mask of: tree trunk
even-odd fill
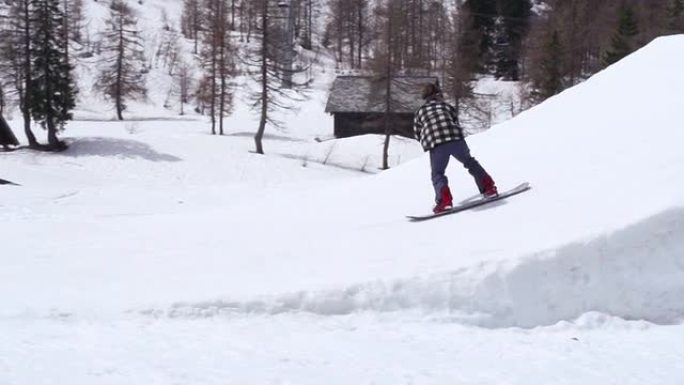
[[[390,116],[386,116],[385,119],[385,139],[383,147],[383,164],[382,169],[385,170],[389,169],[389,162],[388,158],[389,154],[388,153],[391,136],[390,132],[389,117]]]
[[[209,33],[212,34],[211,43],[211,103],[210,107],[211,119],[211,131],[212,135],[216,135],[216,91],[217,83],[216,79],[217,73],[217,33],[218,35],[216,19],[217,15],[214,15],[214,19],[212,25],[212,31]],[[214,7],[214,11],[216,11],[216,7]]]
[[[254,14],[253,6],[249,6],[247,20],[248,18],[247,25],[247,42],[249,43],[251,38],[252,30],[252,26],[253,22]]]
[[[219,7],[219,24],[218,28],[219,38],[219,53],[220,61],[219,59],[220,89],[219,122],[219,135],[224,135],[224,121],[223,123],[225,105],[226,83],[226,64],[225,41],[225,21],[224,12],[225,12],[223,0],[220,0]]]
[[[24,120],[24,131],[26,136],[29,143],[29,148],[36,148],[40,147],[34,134],[31,129],[31,121],[30,112],[28,111],[28,107],[24,107],[22,112]]]
[[[231,3],[231,26],[230,30],[235,31],[235,15],[236,11],[235,0],[232,0]]]
[[[48,61],[44,60],[43,68],[41,68],[43,75],[47,80],[46,89],[46,98],[45,102],[48,104],[46,111],[45,121],[47,130],[48,146],[50,150],[55,151],[62,149],[62,145],[57,136],[57,128],[55,124],[54,107],[54,101],[52,96],[54,91],[50,82],[51,80],[49,74],[50,73]]]
[[[348,23],[349,27],[348,30],[349,52],[349,60],[351,69],[355,69],[355,38],[354,40],[355,31],[353,30],[356,25],[354,18],[355,14],[354,9],[348,9],[348,18],[349,16]]]
[[[362,56],[363,40],[364,36],[363,31],[364,28],[363,23],[364,22],[363,17],[363,6],[360,1],[358,7],[357,13],[358,12],[357,16],[358,40],[357,62],[358,68],[362,68]]]
[[[124,106],[123,103],[123,86],[122,88],[123,76],[124,45],[124,37],[123,33],[124,27],[123,13],[121,13],[119,20],[119,43],[117,59],[117,77],[116,82],[115,101],[117,113],[117,119],[121,121],[124,120],[123,115]]]
[[[256,153],[260,154],[264,154],[262,142],[263,137],[265,130],[267,114],[267,105],[265,100],[262,100],[263,105],[262,106],[261,116],[259,125],[257,133],[256,132],[255,137]]]
[[[341,14],[338,18],[337,25],[337,60],[340,63],[344,62],[343,61],[343,34],[344,32],[343,17]]]
[[[24,131],[28,141],[30,148],[39,148],[40,146],[36,138],[31,129],[31,113],[30,113],[32,101],[32,78],[31,74],[32,70],[32,62],[30,54],[30,50],[31,46],[30,11],[28,0],[24,0],[23,4],[23,16],[24,52],[24,95],[22,109],[21,107],[24,121]]]
[[[306,42],[307,40],[308,49],[312,49],[313,44],[312,40],[313,30],[313,0],[308,0],[308,15],[307,13],[308,23],[307,35]]]
[[[392,63],[391,47],[392,43],[392,34],[393,30],[392,25],[392,14],[391,9],[388,5],[388,24],[387,47],[386,78],[386,106],[384,122],[385,128],[385,139],[383,149],[383,162],[382,169],[385,170],[389,169],[388,153],[391,135],[390,115],[391,111],[391,85]]]
[[[259,154],[264,154],[262,143],[264,133],[267,120],[268,104],[268,85],[267,56],[268,28],[267,16],[268,8],[268,1],[264,1],[262,19],[262,30],[263,34],[262,38],[261,57],[262,62],[261,69],[261,73],[262,77],[261,82],[262,89],[261,102],[261,116],[258,130],[254,138],[255,139],[256,151]]]
[[[54,118],[52,114],[48,114],[46,124],[47,122],[48,140],[48,144],[50,149],[54,151],[63,149],[64,145],[58,138],[57,133],[57,128],[54,122]]]

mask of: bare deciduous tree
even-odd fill
[[[384,81],[385,87],[385,103],[384,124],[385,138],[383,147],[382,164],[382,169],[389,169],[389,146],[391,138],[393,134],[392,125],[392,79],[396,72],[398,59],[401,54],[400,42],[396,37],[397,24],[400,17],[401,9],[396,2],[388,0],[375,10],[376,15],[380,21],[380,25],[384,28],[384,33],[379,32],[382,37],[374,46],[372,59],[369,64],[371,72],[378,78]]]
[[[290,110],[294,107],[291,103],[303,98],[303,94],[310,82],[310,78],[302,81],[293,80],[293,76],[302,75],[306,72],[306,68],[298,68],[292,65],[297,61],[293,57],[291,37],[286,32],[287,28],[281,24],[284,19],[282,15],[283,9],[271,0],[255,0],[254,5],[258,5],[261,36],[259,47],[248,54],[244,62],[250,69],[250,74],[259,85],[257,90],[249,94],[253,109],[259,113],[260,119],[258,128],[254,137],[256,149],[256,153],[263,154],[263,139],[267,123],[279,128],[281,123],[272,117],[274,109],[285,110]],[[292,9],[285,9],[286,13]]]
[[[205,0],[205,15],[207,29],[204,35],[204,47],[202,55],[205,72],[204,77],[210,84],[210,100],[211,128],[212,134],[216,134],[217,122],[219,135],[224,135],[224,126],[223,117],[232,109],[232,93],[229,87],[228,79],[234,76],[233,50],[228,27],[228,8],[226,0]]]
[[[180,104],[180,116],[185,114],[184,106],[190,102],[190,91],[192,88],[193,81],[191,67],[186,61],[181,61],[180,65],[177,68],[177,72],[175,75],[175,82]]]
[[[183,11],[181,18],[181,31],[184,36],[193,40],[194,44],[194,53],[197,54],[199,49],[199,43],[200,33],[202,29],[201,17],[202,13],[200,7],[200,0],[184,0]]]
[[[370,30],[370,5],[368,0],[333,0],[330,5],[333,17],[327,28],[328,33],[335,38],[335,46],[337,55],[337,59],[340,63],[348,61],[348,66],[353,69],[362,67],[362,62],[364,50],[368,49]]]

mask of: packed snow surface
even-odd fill
[[[500,203],[422,223],[409,223],[404,215],[429,212],[432,201],[428,159],[413,142],[397,139],[392,143],[392,170],[378,171],[382,139],[374,136],[318,143],[312,138],[330,128],[330,120],[320,113],[321,100],[315,98],[287,122],[286,132],[271,132],[265,141],[267,156],[256,155],[247,130],[257,123],[238,113],[227,127],[238,127],[222,137],[210,136],[204,121],[76,122],[67,129],[71,149],[59,155],[21,151],[0,154],[0,176],[23,186],[0,186],[2,250],[0,276],[0,383],[5,384],[225,384],[501,384],[553,383],[558,384],[681,384],[684,377],[684,157],[681,125],[684,84],[680,69],[684,51],[684,36],[661,38],[585,82],[488,131],[468,138],[472,151],[504,190],[527,180],[534,189]],[[453,163],[448,173],[456,200],[475,195],[475,184],[461,167]],[[307,127],[309,136],[297,133],[293,121],[307,115],[321,117]]]

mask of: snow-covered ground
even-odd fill
[[[382,138],[374,136],[316,142],[330,132],[331,119],[323,113],[324,92],[315,92],[299,113],[284,116],[286,130],[267,132],[264,157],[250,153],[256,120],[243,105],[227,120],[228,136],[209,136],[206,121],[196,118],[118,122],[76,121],[68,127],[69,150],[56,155],[24,151],[0,154],[0,176],[23,186],[0,186],[0,384],[462,384],[681,384],[684,379],[684,167],[682,116],[684,78],[680,74],[684,36],[660,39],[584,83],[488,131],[468,138],[471,148],[503,189],[528,180],[534,189],[515,198],[463,213],[419,224],[406,222],[405,215],[430,211],[432,197],[428,161],[416,143],[399,138],[392,143],[391,170],[379,173]],[[457,200],[474,195],[476,186],[456,163],[448,171]]]

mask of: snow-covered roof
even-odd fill
[[[386,80],[382,77],[360,76],[338,76],[333,83],[325,111],[331,113],[348,112],[386,112]],[[429,82],[436,83],[438,79],[432,76],[397,76],[392,78],[391,87],[391,111],[397,113],[413,113],[423,104],[420,95],[422,86]]]

